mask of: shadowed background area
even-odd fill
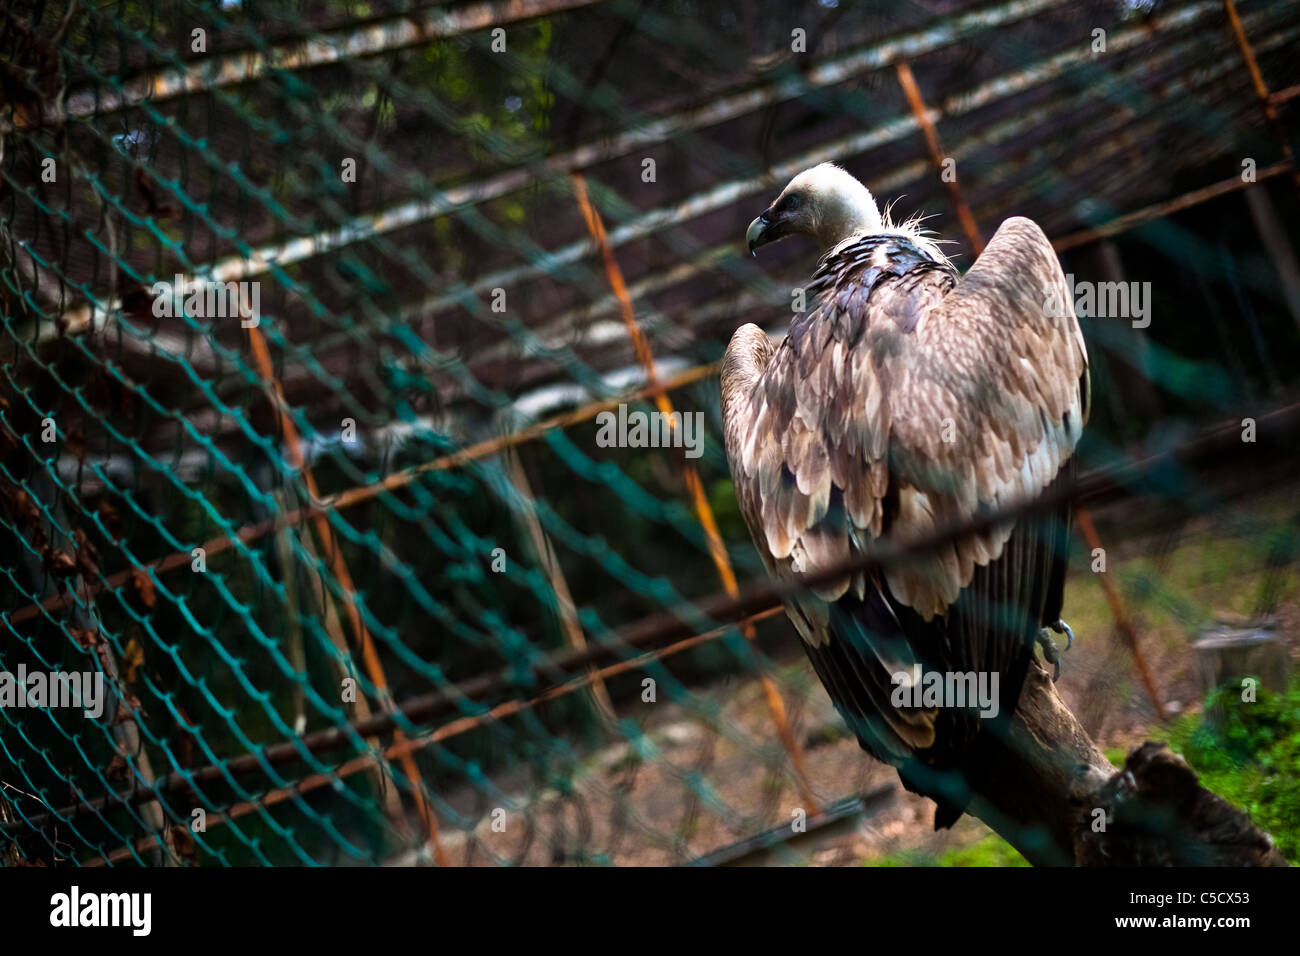
[[[783,335],[816,253],[797,240],[745,255],[745,228],[796,171],[830,159],[859,177],[898,219],[920,213],[963,270],[1005,217],[1025,215],[1041,224],[1077,283],[1134,283],[1144,315],[1079,314],[1091,357],[1094,403],[1080,467],[1114,468],[1297,401],[1300,183],[1294,160],[1300,19],[1289,2],[641,3],[619,0],[484,2],[18,2],[0,16],[0,670],[103,672],[110,704],[96,721],[71,708],[0,706],[0,862],[54,865],[371,863],[1014,862],[1015,853],[974,820],[935,836],[928,807],[857,750],[810,671],[782,614],[709,618],[690,602],[733,591],[763,574],[736,506],[721,440],[716,360],[741,322]],[[1064,611],[1079,637],[1059,688],[1093,738],[1116,753],[1151,736],[1171,740],[1224,796],[1248,809],[1294,859],[1300,698],[1286,678],[1300,638],[1295,457],[1242,444],[1193,468],[1163,466],[1094,511],[1077,533]],[[620,405],[703,415],[704,450],[600,447],[595,417]],[[177,275],[189,283],[235,283],[257,314],[157,314]],[[628,628],[662,616],[686,621],[696,637],[627,643]],[[1265,675],[1260,707],[1205,693],[1244,672]]]

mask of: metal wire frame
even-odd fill
[[[664,391],[690,384],[712,373],[713,365],[704,365],[688,370],[661,387],[656,384],[532,425],[515,434],[488,441],[389,476],[379,483],[319,499],[312,496],[319,504],[241,529],[235,537],[244,544],[256,540],[280,525],[294,525],[329,510],[339,510],[410,483],[416,477],[429,471],[456,467],[468,461],[491,456],[503,447],[511,447],[540,436],[549,430],[585,420],[630,399],[651,397]],[[1076,247],[1213,199],[1250,185],[1237,177],[1186,194],[1173,200],[1130,213],[1095,228],[1072,234],[1054,242],[1058,252]],[[189,553],[187,549],[141,566],[163,572],[189,562]],[[1262,182],[1287,173],[1291,167],[1284,162],[1259,170],[1258,181]],[[231,545],[231,537],[210,539],[204,546],[208,553],[218,553]],[[35,606],[17,610],[9,619],[19,624],[36,613]],[[55,597],[43,602],[42,607],[48,611],[67,605],[69,597]],[[105,581],[106,587],[115,588],[127,582],[127,571]]]
[[[1148,480],[1172,464],[1188,468],[1286,446],[1300,434],[1300,402],[1281,406],[1256,414],[1256,443],[1242,443],[1240,421],[1236,419],[1207,430],[1169,450],[1138,460],[1098,468],[1041,496],[954,523],[906,541],[894,542],[807,574],[799,582],[779,582],[765,576],[750,583],[734,598],[724,590],[702,600],[635,622],[586,647],[559,655],[538,666],[536,678],[555,680],[542,695],[570,693],[594,679],[591,673],[574,677],[572,673],[621,654],[659,650],[681,640],[706,640],[705,635],[723,635],[741,621],[769,614],[787,597],[851,573],[875,571],[922,557],[952,542],[1022,518],[1051,511],[1067,501],[1095,505],[1156,490]],[[458,684],[453,693],[428,694],[399,704],[391,712],[333,727],[180,775],[159,778],[151,790],[117,793],[14,823],[0,824],[0,834],[74,815],[80,808],[98,810],[113,803],[133,807],[158,799],[161,794],[298,761],[306,753],[327,753],[355,740],[396,729],[405,723],[430,722],[515,681],[515,675],[484,675]],[[520,708],[518,700],[504,706]]]
[[[460,467],[472,461],[491,458],[504,449],[513,448],[539,438],[549,432],[593,419],[600,413],[632,401],[654,398],[661,394],[690,386],[717,373],[716,361],[691,367],[661,382],[657,381],[531,424],[515,432],[488,439],[424,463],[389,474],[379,481],[322,497],[311,495],[311,504],[238,529],[233,536],[225,535],[206,540],[200,545],[208,555],[219,554],[233,546],[234,541],[249,545],[281,527],[292,527],[329,512],[343,510],[406,486],[426,473]],[[1051,240],[1059,253],[1137,228],[1142,225],[1284,175],[1292,170],[1291,164],[1285,161],[1259,169],[1254,183],[1236,177],[1190,191],[1178,197],[1118,216],[1106,223]],[[73,599],[71,595],[55,595],[39,603],[18,609],[8,615],[10,623],[23,623],[42,611],[51,612],[69,605]],[[172,554],[139,564],[139,570],[161,574],[190,564],[191,549],[183,546]],[[113,590],[129,583],[131,571],[122,571],[92,586],[92,594],[99,589]]]
[[[258,43],[255,48],[219,56],[196,63],[181,63],[170,68],[149,70],[125,83],[120,89],[105,96],[97,90],[70,94],[57,112],[39,118],[40,125],[58,124],[70,117],[98,117],[134,106],[144,101],[156,102],[257,80],[274,71],[300,71],[351,59],[393,52],[404,48],[588,6],[601,0],[486,0],[450,10],[438,7],[387,18],[358,27],[344,28],[276,44]],[[30,118],[19,115],[13,125],[18,128],[33,125]],[[220,27],[230,25],[215,11],[206,11]]]
[[[403,205],[344,222],[321,233],[241,253],[220,261],[185,263],[190,272],[221,282],[242,279],[275,269],[278,276],[287,265],[444,214],[462,214],[475,205],[523,186],[549,182],[555,174],[572,172],[672,134],[682,134],[790,98],[839,82],[848,76],[885,67],[906,55],[915,56],[967,36],[969,31],[1027,18],[1055,5],[1015,2],[998,10],[1006,16],[963,17],[948,31],[918,31],[894,43],[880,44],[817,69],[803,84],[777,80],[761,91],[668,120],[671,125],[635,128],[603,145],[598,156],[594,146],[580,148],[547,166],[527,165],[451,192],[433,190],[423,178],[412,182],[412,189],[432,197],[429,201]],[[758,192],[816,162],[865,151],[906,136],[920,129],[915,119],[901,118],[856,136],[814,150],[764,171],[747,168],[744,179],[735,179],[666,209],[652,211],[610,233],[610,241],[615,247],[721,207]],[[1086,66],[1092,57],[1086,48],[1065,51],[946,99],[942,115],[952,117],[966,114],[1056,78],[1067,66]],[[428,299],[407,311],[426,316],[465,303],[489,289],[548,274],[586,258],[587,243],[576,242],[552,251],[533,250],[530,265],[489,274],[462,288]],[[1165,32],[1183,29],[1202,21],[1219,6],[1212,0],[1203,0],[1138,26],[1117,31],[1108,38],[1108,49],[1121,53]],[[113,301],[69,310],[60,321],[65,331],[93,328],[120,306]],[[362,153],[380,169],[393,173],[382,155],[364,143],[341,138],[340,145]],[[699,144],[691,151],[717,164],[718,145],[709,143],[707,155]],[[492,235],[492,239],[517,244],[520,237]],[[166,122],[148,102],[144,104],[156,121]],[[158,177],[159,188],[174,188]],[[489,311],[480,317],[494,321]]]
[[[968,101],[982,104],[985,95],[976,90],[969,94],[962,95],[954,99]],[[1037,72],[1044,72],[1049,75],[1060,66],[1060,60],[1055,60],[1048,63]],[[1121,47],[1128,41],[1129,34],[1119,36],[1113,41]],[[415,309],[409,311],[411,315],[421,314],[430,303],[425,303]],[[851,144],[844,144],[835,146],[836,149],[846,148],[851,149]],[[881,181],[892,185],[893,181],[890,177],[884,177]],[[328,347],[327,343],[321,343],[321,348]],[[1132,37],[1139,37],[1138,33],[1131,33]],[[497,281],[502,277],[496,276],[492,281]],[[485,318],[494,319],[489,313]],[[176,354],[183,354],[183,350],[178,350]],[[448,304],[445,302],[435,304],[443,305]],[[380,331],[388,331],[381,327]],[[797,164],[787,164],[793,166]],[[812,157],[807,160],[811,161]],[[1030,72],[1034,72],[1032,68]]]

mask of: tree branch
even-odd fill
[[[1123,770],[1114,769],[1061,699],[1045,670],[1035,660],[1029,670],[1008,737],[1004,741],[983,734],[964,770],[975,794],[967,810],[995,830],[1036,865],[1124,866],[1181,865],[1248,866],[1287,866],[1269,835],[1253,824],[1245,813],[1199,785],[1193,768],[1164,744],[1147,742],[1129,754]]]

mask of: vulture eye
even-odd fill
[[[798,208],[801,202],[801,196],[795,192],[786,197],[782,204],[785,212],[793,212]]]

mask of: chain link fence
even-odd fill
[[[1131,322],[1083,314],[1097,399],[1084,466],[1112,468],[1185,440],[1197,427],[1285,406],[1294,388],[1300,285],[1284,224],[1295,222],[1297,175],[1290,144],[1300,22],[1288,2],[898,4],[541,0],[459,3],[121,0],[104,4],[17,1],[0,13],[0,576],[0,749],[0,860],[51,865],[433,863],[616,864],[818,859],[791,834],[826,832],[890,811],[892,770],[867,762],[837,720],[777,608],[711,616],[699,606],[763,576],[736,507],[722,445],[715,365],[731,331],[744,320],[781,333],[810,261],[792,245],[759,265],[741,255],[744,226],[794,172],[827,159],[843,163],[901,212],[926,212],[960,265],[1006,215],[1036,218],[1080,281],[1145,281],[1147,314]],[[1294,633],[1295,462],[1233,460],[1155,477],[1097,515],[1111,577],[1094,574],[1095,549],[1077,544],[1066,614],[1096,650],[1063,679],[1091,727],[1122,739],[1200,691],[1187,642],[1228,613]],[[649,408],[680,413],[688,448],[606,448],[602,416]],[[57,675],[85,677],[83,707],[61,706]],[[687,625],[689,636],[651,640],[663,620]],[[1117,600],[1137,622],[1112,640]],[[1163,686],[1146,700],[1142,669]]]

